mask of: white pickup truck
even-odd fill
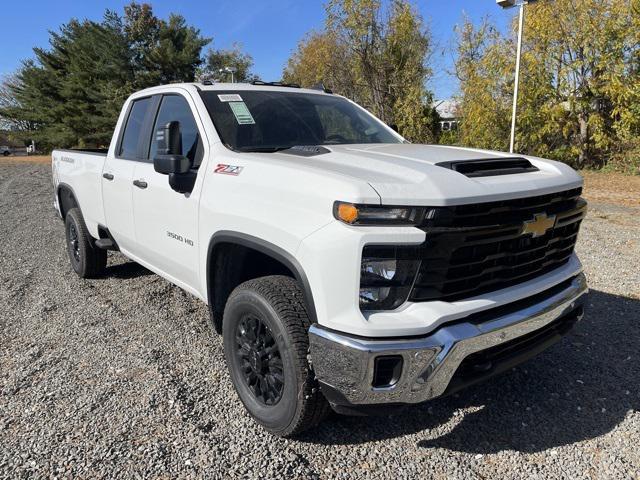
[[[319,422],[331,408],[341,413],[376,413],[445,395],[510,368],[542,351],[561,337],[582,317],[586,282],[574,247],[587,204],[581,197],[582,178],[564,164],[537,158],[471,149],[411,144],[360,106],[325,89],[302,89],[292,85],[257,82],[250,84],[178,84],[152,88],[133,94],[123,107],[108,151],[55,150],[52,155],[55,208],[64,221],[70,265],[81,278],[104,274],[108,250],[116,250],[209,304],[211,326],[222,335],[228,368],[237,393],[251,415],[271,433],[291,436]]]

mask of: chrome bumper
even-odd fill
[[[322,389],[332,403],[344,405],[365,405],[399,403],[417,403],[437,397],[444,393],[463,360],[470,355],[505,343],[541,329],[573,311],[581,305],[583,296],[587,291],[586,278],[581,274],[574,278],[566,288],[524,308],[492,318],[473,321],[473,315],[469,320],[442,326],[429,336],[409,339],[373,339],[349,336],[326,329],[316,324],[310,328],[310,350],[313,367]],[[393,385],[381,388],[373,387],[375,359],[383,355],[402,356],[402,371],[397,381]]]

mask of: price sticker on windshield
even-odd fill
[[[244,102],[228,102],[229,105],[239,125],[256,124],[249,110]]]

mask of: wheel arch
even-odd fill
[[[311,323],[317,323],[317,316],[312,291],[306,273],[295,257],[284,249],[263,239],[239,232],[233,231],[221,231],[214,234],[210,239],[207,252],[206,273],[207,300],[216,331],[221,332],[223,309],[228,293],[224,299],[217,298],[216,293],[224,295],[216,283],[214,269],[217,256],[217,249],[224,245],[233,245],[240,246],[270,258],[288,270],[293,278],[298,282],[303,292],[305,305]]]
[[[82,211],[76,195],[73,189],[70,185],[61,182],[57,186],[56,194],[60,211],[61,217],[64,220],[68,211],[72,208],[77,207]]]

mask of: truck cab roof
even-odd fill
[[[323,95],[336,95],[325,89],[320,88],[305,88],[283,84],[278,84],[279,82],[268,83],[264,82],[258,83],[236,83],[214,82],[212,83],[191,82],[187,83],[177,83],[157,86],[148,88],[137,92],[137,94],[152,93],[156,93],[171,88],[183,88],[190,89],[194,88],[201,91],[228,91],[232,90],[245,91],[271,91],[303,93]]]

